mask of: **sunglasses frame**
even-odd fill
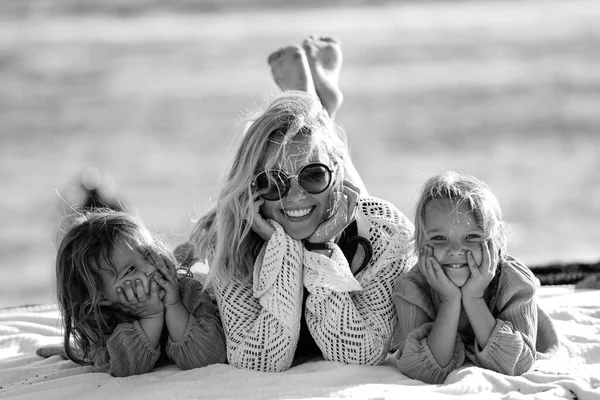
[[[334,181],[334,175],[337,170],[337,165],[335,166],[333,171],[328,165],[319,162],[309,163],[303,166],[298,172],[298,174],[292,175],[289,174],[283,170],[277,169],[265,170],[255,175],[252,184],[253,191],[260,191],[257,187],[256,182],[259,176],[272,172],[276,172],[285,176],[287,180],[284,193],[279,192],[280,196],[275,199],[269,199],[264,197],[264,194],[259,194],[260,197],[267,201],[278,201],[285,197],[289,192],[291,185],[290,183],[292,178],[296,178],[299,186],[306,193],[314,195],[322,193],[331,187]],[[305,187],[300,184],[299,177],[306,168],[312,166],[324,167],[329,173],[329,181],[327,185],[323,190],[316,192],[309,192]]]

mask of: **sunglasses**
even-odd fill
[[[290,175],[281,170],[272,170],[264,171],[256,175],[254,179],[253,186],[262,198],[266,200],[273,201],[278,200],[286,196],[290,189],[291,185],[291,178],[296,178],[299,185],[303,190],[310,194],[318,194],[323,192],[329,188],[332,182],[333,172],[327,165],[319,163],[306,164],[296,175]]]

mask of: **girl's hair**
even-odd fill
[[[117,310],[101,304],[103,300],[101,274],[102,262],[106,262],[110,267],[114,265],[110,257],[118,240],[124,240],[135,251],[147,258],[151,254],[163,254],[175,261],[173,256],[166,243],[153,236],[139,219],[129,214],[108,209],[95,209],[91,211],[77,211],[63,218],[59,230],[59,243],[56,259],[57,301],[63,316],[64,348],[69,358],[80,364],[89,364],[88,357],[92,346],[105,346],[105,336],[110,335],[118,323],[115,318]],[[73,338],[75,348],[70,344]],[[82,350],[80,354],[76,349]]]
[[[497,199],[486,184],[482,181],[469,175],[453,171],[447,171],[429,178],[424,185],[415,212],[415,251],[418,252],[422,245],[425,237],[425,213],[427,204],[435,199],[448,199],[454,203],[457,209],[463,205],[467,206],[477,224],[484,232],[486,239],[492,240],[501,260],[505,258],[507,250],[507,231],[506,226],[502,219],[502,213]]]
[[[263,110],[250,117],[246,129],[238,145],[232,162],[221,183],[216,207],[199,219],[192,230],[191,239],[201,259],[209,259],[209,282],[216,277],[224,279],[234,276],[243,280],[251,279],[254,262],[264,242],[262,238],[251,229],[254,208],[253,204],[259,194],[253,191],[252,184],[256,174],[265,170],[277,169],[295,137],[301,135],[306,144],[303,154],[299,155],[306,162],[316,154],[329,156],[338,172],[334,184],[340,188],[346,175],[346,164],[350,156],[346,136],[342,129],[335,124],[324,109],[316,96],[300,91],[287,91],[278,96]]]

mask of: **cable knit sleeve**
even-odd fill
[[[195,279],[186,277],[180,281],[180,295],[182,302],[190,313],[187,325],[182,339],[178,342],[173,342],[170,337],[167,342],[166,349],[167,356],[176,363],[179,368],[184,370],[206,366],[215,363],[226,363],[225,339],[221,323],[216,308],[213,304],[208,293],[204,291],[201,283]]]
[[[224,281],[217,279],[215,283],[217,299],[226,337],[228,361],[235,366],[260,371],[283,371],[291,366],[299,337],[302,301],[302,246],[300,241],[294,240],[285,233],[280,225],[273,221],[268,221],[275,227],[275,232],[271,238],[263,247],[255,262],[253,280],[247,283],[235,278]]]
[[[91,354],[94,372],[107,372],[112,375],[118,377],[123,377],[150,372],[159,358],[160,354],[160,345],[155,348],[152,347],[138,321],[130,323],[120,323],[109,337],[106,343],[106,347],[97,347],[92,349]]]
[[[391,338],[397,322],[396,314],[391,297],[396,279],[407,271],[412,262],[409,249],[409,244],[413,231],[411,222],[391,204],[375,198],[363,198],[359,209],[369,222],[369,240],[373,248],[373,256],[364,270],[354,277],[348,263],[339,247],[335,246],[331,258],[306,250],[304,254],[304,284],[309,292],[306,303],[306,321],[312,335],[326,359],[349,364],[375,365],[381,363],[389,351]]]
[[[482,350],[476,341],[474,347],[474,354],[467,355],[476,365],[508,375],[520,375],[529,370],[535,361],[538,320],[538,307],[536,293],[537,288],[532,272],[516,259],[509,257],[508,261],[503,262],[497,294],[496,310],[497,310],[496,324],[485,347]]]
[[[460,337],[457,333],[453,356],[447,366],[441,367],[435,359],[427,343],[427,338],[432,328],[436,313],[432,301],[429,296],[430,288],[416,266],[409,273],[399,279],[398,286],[393,296],[399,322],[393,343],[399,347],[396,353],[397,365],[402,373],[413,379],[421,380],[426,383],[439,384],[443,382],[450,372],[464,364],[465,356],[465,349]]]

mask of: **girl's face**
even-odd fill
[[[141,255],[136,251],[124,239],[120,238],[116,240],[113,251],[109,255],[114,265],[114,268],[104,260],[101,261],[101,267],[100,272],[102,283],[102,291],[105,298],[110,304],[114,304],[119,303],[117,291],[117,288],[125,289],[126,285],[131,284],[133,289],[139,279],[143,284],[147,294],[150,284],[150,279],[156,271],[155,265]]]
[[[265,200],[261,208],[261,213],[264,218],[273,220],[280,224],[288,235],[294,239],[299,240],[308,238],[324,220],[328,218],[330,206],[330,196],[334,185],[332,184],[323,192],[316,194],[311,194],[305,191],[298,183],[297,177],[291,178],[289,191],[282,199],[271,201]],[[308,163],[321,163],[327,165],[334,172],[333,164],[330,157],[316,154],[307,161],[305,159],[307,138],[299,134],[288,147],[288,151],[277,167],[290,175],[297,175],[302,168]],[[267,157],[276,152],[278,144],[270,144],[267,149]]]
[[[434,258],[438,261],[448,278],[459,287],[463,287],[470,275],[466,257],[467,251],[471,252],[477,264],[481,266],[482,256],[482,243],[485,239],[484,231],[477,225],[466,204],[456,208],[456,203],[447,199],[434,199],[428,203],[425,209],[424,228],[425,239],[424,244],[430,245],[433,249]]]

